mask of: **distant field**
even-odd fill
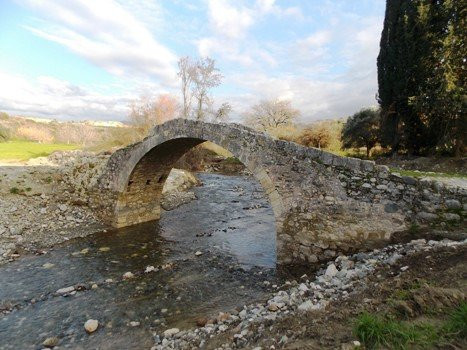
[[[17,160],[24,161],[29,159],[38,157],[47,156],[53,152],[59,150],[71,150],[80,148],[78,145],[62,144],[51,144],[39,143],[27,141],[11,141],[7,142],[0,142],[0,160]]]

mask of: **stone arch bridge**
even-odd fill
[[[388,240],[394,232],[404,230],[417,214],[423,212],[423,201],[432,200],[442,205],[446,198],[461,196],[464,201],[465,194],[438,188],[431,183],[422,183],[414,179],[389,173],[387,168],[369,161],[337,156],[318,149],[303,147],[294,143],[274,139],[267,135],[237,124],[215,124],[183,119],[176,119],[155,127],[145,140],[117,151],[111,156],[95,191],[95,205],[101,217],[112,226],[121,227],[158,219],[161,212],[160,204],[164,183],[172,168],[179,158],[193,147],[205,141],[210,141],[232,152],[249,170],[260,183],[268,196],[275,215],[277,234],[277,254],[279,263],[293,263],[314,262],[334,257],[340,252],[346,253],[375,245]]]

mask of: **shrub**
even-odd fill
[[[9,119],[9,115],[8,114],[4,112],[0,112],[0,120],[7,120]]]
[[[17,187],[13,187],[10,189],[10,193],[13,194],[19,194],[20,192],[20,191]]]
[[[308,147],[324,148],[331,151],[336,152],[341,149],[341,143],[340,136],[342,128],[342,122],[338,120],[334,120],[332,121],[324,121],[315,123],[308,127],[298,134],[295,140],[298,143]]]
[[[9,140],[11,137],[11,133],[9,129],[1,125],[0,126],[0,142],[4,142]]]
[[[17,129],[16,133],[17,137],[23,139],[31,141],[47,143],[51,143],[54,141],[54,137],[48,127],[44,125],[36,125],[33,124],[21,126]]]

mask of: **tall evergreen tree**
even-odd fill
[[[387,0],[385,21],[380,44],[380,53],[378,57],[378,72],[379,96],[382,113],[381,127],[383,144],[390,146],[394,152],[404,148],[410,153],[418,153],[437,148],[460,154],[465,148],[466,119],[465,121],[465,54],[464,39],[466,35],[465,28],[466,2],[454,0]]]

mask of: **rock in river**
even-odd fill
[[[99,324],[97,320],[91,319],[90,319],[86,321],[84,325],[85,330],[89,333],[92,333],[97,330]]]
[[[165,332],[164,330],[164,337],[168,338],[173,336],[180,332],[181,331],[177,328],[173,328],[169,329],[168,328]]]
[[[134,277],[134,274],[131,272],[127,272],[123,274],[123,279],[128,280],[126,279],[130,279]]]

